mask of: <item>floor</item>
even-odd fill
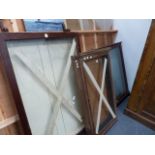
[[[133,119],[123,114],[123,113],[128,101],[128,99],[126,99],[126,101],[125,99],[118,108],[117,114],[118,118],[118,120],[112,128],[108,131],[107,135],[155,135],[155,131],[154,131],[151,129],[147,127]]]

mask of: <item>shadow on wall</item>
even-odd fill
[[[118,31],[115,42],[117,42],[122,41],[122,45],[124,58],[126,71],[127,72],[127,76],[129,88],[130,92],[131,91],[134,81],[138,67],[143,50],[146,40],[150,26],[151,22],[151,19],[138,20],[134,19],[127,19],[129,20],[123,19],[114,19],[113,21],[114,29],[117,29]]]

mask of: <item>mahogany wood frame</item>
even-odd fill
[[[6,41],[18,40],[41,39],[59,39],[70,38],[74,38],[76,39],[77,47],[77,52],[80,52],[79,37],[77,33],[69,32],[39,32],[35,33],[1,33],[0,36],[0,65],[2,65],[2,67],[8,79],[9,85],[16,105],[23,130],[24,133],[23,134],[27,135],[31,135],[32,133],[29,124],[26,114],[21,97],[20,92],[18,88],[17,82],[15,76],[15,75],[11,61],[6,43]]]
[[[92,114],[89,102],[87,91],[87,89],[85,85],[85,79],[84,74],[85,72],[83,68],[82,62],[85,61],[89,61],[103,57],[108,59],[108,67],[107,65],[108,73],[108,80],[109,88],[111,88],[111,89],[110,93],[112,97],[110,100],[110,102],[112,102],[113,107],[112,107],[115,113],[116,113],[116,106],[115,102],[113,84],[112,80],[111,65],[110,58],[109,58],[107,50],[106,52],[102,50],[102,51],[87,52],[83,54],[79,54],[78,56],[72,56],[72,62],[74,67],[75,75],[76,79],[77,77],[77,81],[79,88],[80,99],[82,100],[82,106],[84,117],[85,130],[84,134],[96,134],[95,132],[95,128],[94,124],[92,120],[93,120],[93,114]],[[113,125],[117,120],[117,116],[116,118],[113,119],[113,118],[107,123],[104,126],[99,132],[99,134],[105,134]],[[85,56],[86,57],[91,57],[89,56],[93,57],[91,59],[91,60],[87,60],[83,60]],[[76,62],[78,62],[79,66],[79,68],[76,68]]]
[[[94,49],[90,50],[86,52],[78,53],[78,55],[83,56],[85,56],[92,52],[95,53],[99,52],[100,51],[104,51],[106,55],[107,54],[109,53],[109,49],[110,50],[117,47],[120,49],[121,62],[123,71],[124,80],[125,84],[124,82],[125,86],[125,91],[124,93],[117,102],[116,104],[117,106],[122,103],[123,100],[130,95],[130,92],[128,86],[126,71],[125,66],[123,55],[122,46],[122,42],[117,42],[119,43],[115,43],[107,46],[100,47],[102,48]]]

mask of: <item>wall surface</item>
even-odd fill
[[[114,29],[117,29],[118,31],[115,42],[122,41],[122,45],[124,58],[126,71],[127,73],[128,83],[130,91],[132,90],[132,87],[134,82],[138,67],[139,63],[143,50],[149,29],[150,28],[151,20],[149,19],[136,20],[130,19],[127,20],[115,19],[113,22]]]
[[[111,30],[113,26],[113,20],[111,19],[95,19],[96,24],[96,28],[100,30]]]

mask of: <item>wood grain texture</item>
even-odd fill
[[[3,19],[3,23],[6,28],[8,28],[9,32],[13,32],[13,30],[12,23],[10,19]]]
[[[25,32],[25,26],[23,20],[24,19],[12,19],[14,20],[10,19],[4,19],[2,20],[5,27],[8,28],[9,32]],[[14,29],[14,23],[16,25],[16,29]]]
[[[114,41],[115,36],[117,32],[116,30],[112,30],[112,22],[109,20],[104,20],[104,22],[101,22],[103,20],[98,20],[103,24],[100,24],[101,27],[99,28],[97,28],[96,23],[96,21],[92,19],[83,19],[79,20],[77,19],[71,20],[73,19],[67,19],[67,28],[68,28],[72,31],[70,32],[75,32],[79,34],[80,38],[80,44],[82,53],[83,52],[85,52],[89,50],[98,48],[112,44]],[[105,28],[106,26],[106,30]]]
[[[97,115],[98,109],[99,95],[97,91],[92,82],[85,71],[83,67],[83,62],[87,63],[94,77],[100,86],[101,82],[102,76],[101,78],[103,67],[103,62],[104,58],[107,58],[105,52],[98,52],[94,51],[96,52],[89,52],[87,56],[87,53],[82,53],[75,57],[72,57],[73,64],[75,72],[76,77],[78,77],[77,82],[79,87],[79,91],[81,95],[82,102],[81,102],[83,107],[82,108],[83,112],[84,122],[87,133],[88,134],[96,134],[96,125]],[[106,79],[105,88],[103,92],[107,99],[110,104],[110,105],[114,112],[116,111],[115,107],[114,94],[113,87],[111,79],[111,65],[109,59],[108,60],[108,66],[106,74]],[[112,124],[117,120],[112,118],[109,112],[104,104],[103,104],[101,112],[101,118],[99,130],[99,134],[103,134],[107,132],[107,131],[112,125]]]
[[[117,31],[112,32],[108,31],[110,32],[100,32],[96,33],[95,30],[93,34],[92,32],[83,33],[81,36],[81,33],[79,33],[79,37],[81,49],[81,52],[85,52],[93,49],[96,49],[96,45],[97,47],[98,48],[99,48],[110,45],[114,42],[115,34],[116,36]],[[85,45],[84,44],[82,41],[82,36],[83,34],[85,41]],[[96,34],[96,41],[94,38],[94,34]],[[84,45],[85,47],[85,48],[84,50]]]
[[[16,19],[16,21],[18,28],[19,32],[25,32],[25,27],[23,19]]]
[[[108,45],[94,50],[90,50],[86,52],[79,53],[79,55],[88,56],[86,55],[91,55],[91,53],[102,52],[104,51],[105,54],[110,54],[110,56],[112,67],[112,74],[114,74],[113,77],[114,84],[116,97],[116,99],[117,107],[130,93],[128,87],[126,74],[124,61],[123,56],[122,48],[121,46],[121,42],[119,42],[117,43]],[[120,86],[120,80],[119,79],[120,77],[122,79],[121,84],[122,88],[121,89],[122,90],[120,94],[120,89],[119,90],[117,86],[119,83],[119,87]],[[116,75],[119,74],[119,78]],[[117,88],[117,90],[116,90],[116,86]],[[116,92],[117,91],[118,90],[118,92]],[[120,68],[117,68],[118,67]]]
[[[4,121],[9,118],[17,114],[17,112],[13,98],[10,90],[6,76],[4,72],[3,71],[1,63],[0,65],[0,121]],[[20,134],[19,128],[18,123],[15,123],[0,130],[0,134],[8,134],[6,135],[13,134]]]
[[[126,111],[126,113],[132,117],[133,117],[134,114],[134,118],[155,129],[155,84],[154,85],[155,77],[155,43],[154,45],[155,39],[155,20],[152,20],[152,23],[150,29],[145,46],[142,56],[139,66],[138,70],[134,84]]]
[[[152,65],[155,57],[155,51],[154,53],[155,46],[154,41],[155,43],[155,36],[154,38],[155,30],[155,20],[153,20],[151,25],[149,33],[147,39],[142,56],[142,58],[141,58],[138,70],[132,91],[131,95],[129,99],[129,101],[128,108],[136,112],[137,111],[138,111],[139,100],[141,99],[142,95],[142,91],[147,80],[150,74],[151,68]]]

